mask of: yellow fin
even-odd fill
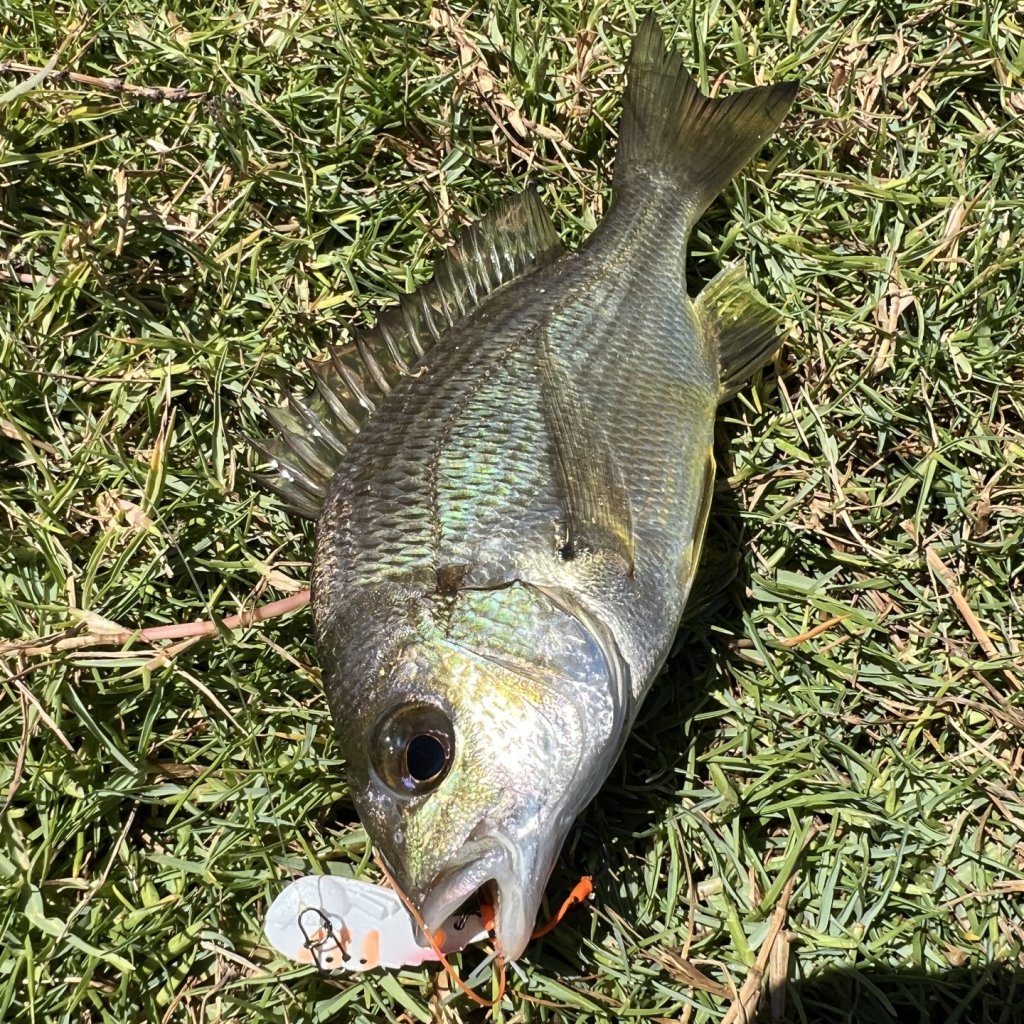
[[[695,306],[704,331],[717,349],[719,356],[721,387],[720,401],[724,401],[736,394],[755,371],[770,360],[780,345],[780,327],[784,318],[765,302],[748,281],[742,267],[732,266],[723,270],[710,281],[696,299]]]

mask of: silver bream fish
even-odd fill
[[[432,929],[481,888],[495,906],[497,941],[506,958],[520,957],[530,937],[546,882],[573,820],[601,786],[673,641],[698,561],[713,486],[712,430],[717,407],[776,351],[779,321],[736,268],[722,271],[693,302],[686,295],[684,268],[689,232],[705,208],[778,126],[796,95],[792,82],[712,100],[698,91],[651,16],[639,28],[629,62],[610,213],[577,253],[565,252],[538,197],[532,191],[505,202],[468,230],[440,260],[432,281],[383,315],[377,327],[313,365],[316,393],[271,414],[280,437],[257,447],[276,464],[271,483],[297,511],[318,518],[312,584],[313,608],[326,692],[347,761],[351,793],[363,823],[399,883]]]

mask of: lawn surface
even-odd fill
[[[268,429],[259,404],[307,383],[300,363],[423,279],[443,239],[506,192],[536,185],[570,246],[587,236],[606,209],[625,54],[636,18],[630,2],[421,5],[260,1],[249,6],[5,1],[0,22],[0,661],[0,1019],[13,1022],[603,1021],[620,1019],[741,1022],[758,994],[765,1021],[1024,1021],[1024,706],[1022,548],[1024,541],[1024,19],[1015,3],[699,1],[657,7],[703,84],[723,91],[794,76],[803,86],[785,129],[709,211],[693,237],[692,288],[735,260],[794,324],[778,365],[720,416],[720,475],[700,602],[607,785],[573,831],[548,892],[555,906],[583,871],[594,874],[597,894],[514,967],[500,1008],[475,1008],[433,970],[327,977],[277,959],[260,934],[266,905],[292,874],[312,871],[380,877],[351,808],[321,689],[308,611],[193,644],[68,645],[68,637],[230,615],[305,588],[313,531],[253,483],[242,433]],[[496,978],[487,966],[472,983],[490,994]]]

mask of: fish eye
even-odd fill
[[[378,776],[390,789],[402,796],[423,795],[437,787],[447,774],[453,759],[455,742],[453,725],[443,710],[432,704],[410,703],[393,708],[382,716],[373,730],[370,747],[371,759]]]

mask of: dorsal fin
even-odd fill
[[[414,373],[421,358],[448,330],[476,311],[495,290],[557,257],[563,251],[552,222],[537,193],[532,189],[500,202],[479,221],[462,230],[457,242],[437,259],[431,280],[414,292],[402,296],[398,304],[382,313],[375,327],[359,333],[346,345],[329,347],[327,357],[309,362],[315,390],[305,398],[289,397],[284,407],[266,410],[277,436],[267,440],[245,439],[272,466],[272,472],[259,476],[262,482],[281,497],[294,513],[317,519],[326,489],[348,444],[385,395],[403,377]]]

